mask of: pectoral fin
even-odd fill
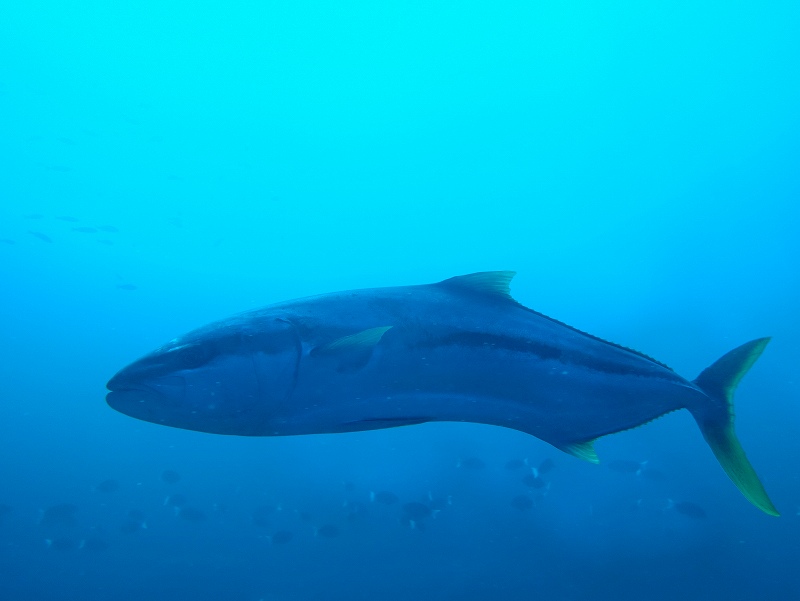
[[[380,341],[382,337],[392,326],[382,326],[364,330],[335,340],[331,342],[316,348],[314,352],[327,354],[331,353],[368,350],[375,346]]]
[[[374,347],[378,344],[383,336],[393,326],[382,326],[361,331],[354,334],[339,338],[333,341],[314,348],[310,354],[315,357],[331,359],[335,364],[336,370],[342,373],[351,373],[357,371],[366,365],[372,356]]]

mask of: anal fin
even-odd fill
[[[593,446],[596,439],[592,440],[573,443],[558,447],[563,451],[572,455],[578,458],[594,464],[599,464],[599,459]]]

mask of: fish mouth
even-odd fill
[[[109,391],[106,395],[106,401],[113,408],[124,413],[129,413],[124,409],[136,403],[144,403],[153,399],[155,393],[137,379],[132,377],[130,366],[123,369],[116,374],[107,382],[106,387]]]
[[[123,376],[123,372],[120,372],[115,375],[107,382],[106,387],[109,391],[121,391],[126,389],[130,387],[130,383],[125,381],[125,379]]]
[[[111,391],[119,391],[146,387],[145,383],[151,380],[157,379],[159,375],[157,369],[159,365],[152,365],[148,362],[140,360],[125,367],[118,372],[107,382],[106,387]]]
[[[135,417],[143,411],[136,411],[136,407],[144,408],[150,406],[162,399],[163,395],[146,387],[131,387],[127,388],[119,388],[112,390],[106,394],[106,403],[113,409],[122,413]]]
[[[108,381],[106,386],[109,391],[106,395],[106,402],[112,408],[125,414],[135,417],[158,407],[164,409],[178,406],[183,402],[186,392],[186,382],[184,377],[174,375],[162,377],[152,381],[143,382],[136,378],[129,377],[125,370],[123,370]]]
[[[125,408],[136,402],[146,402],[147,389],[131,379],[128,375],[129,368],[125,368],[116,374],[107,382],[106,387],[109,391],[106,395],[106,402],[112,408],[121,412],[126,413]]]

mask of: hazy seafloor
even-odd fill
[[[800,6],[796,2],[744,3],[308,2],[19,3],[0,8],[0,561],[0,599],[384,600],[581,599],[800,599],[800,456],[798,395],[800,270]],[[473,424],[432,424],[351,434],[245,439],[170,429],[128,418],[105,405],[105,382],[122,366],[187,330],[229,314],[296,297],[352,288],[430,283],[463,273],[516,269],[512,293],[521,303],[584,330],[652,355],[690,378],[737,344],[766,335],[774,338],[736,394],[736,431],[782,517],[768,517],[749,504],[727,479],[685,410],[597,442],[601,465],[586,464],[520,432]]]

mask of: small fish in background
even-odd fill
[[[147,526],[145,514],[141,511],[136,509],[132,509],[127,513],[126,518],[120,527],[120,531],[126,534],[131,534],[142,530],[146,530]]]
[[[127,518],[141,522],[144,522],[145,518],[145,514],[141,510],[135,509],[131,509],[127,514]]]
[[[528,511],[532,509],[534,503],[532,499],[527,495],[518,495],[513,498],[511,502],[511,506],[516,509],[520,511]]]
[[[548,473],[554,469],[556,465],[555,461],[549,458],[545,458],[539,465],[537,469],[539,474],[544,474]]]
[[[115,226],[111,225],[103,225],[97,227],[97,230],[108,233],[118,233],[119,229]]]
[[[176,471],[171,469],[167,469],[161,473],[160,478],[163,482],[170,484],[175,484],[181,480],[180,474]]]
[[[41,232],[29,230],[28,233],[32,235],[42,241],[48,243],[52,243],[53,241],[49,236]]]
[[[206,521],[206,516],[204,512],[197,508],[189,506],[184,506],[178,510],[178,516],[183,520],[191,523],[198,524]]]
[[[60,552],[67,552],[72,551],[78,548],[78,542],[73,538],[66,536],[61,536],[59,537],[45,539],[45,544],[48,549]]]
[[[282,507],[279,505],[262,505],[253,510],[251,516],[253,524],[257,526],[266,528],[271,526],[271,521],[275,513],[282,511]]]
[[[633,474],[637,476],[641,475],[648,461],[639,462],[630,460],[613,460],[607,464],[609,469],[618,473],[629,474]]]
[[[63,215],[61,216],[56,216],[55,219],[62,221],[75,223],[80,221],[76,218],[72,216]]]
[[[172,507],[177,509],[182,507],[186,505],[188,501],[186,497],[180,493],[176,493],[166,497],[163,504],[166,506]]]
[[[95,492],[104,493],[113,493],[119,489],[119,484],[117,480],[112,479],[108,479],[101,482],[93,488]]]
[[[312,521],[313,517],[311,513],[306,511],[295,510],[295,514],[296,513],[298,518],[301,522],[308,523]]]
[[[412,529],[421,530],[425,530],[425,520],[433,515],[433,512],[428,505],[418,502],[410,502],[404,504],[402,507],[402,512],[401,521],[407,524]]]
[[[62,136],[57,138],[58,141],[65,145],[71,146],[75,146],[76,144],[75,140],[71,138],[64,136]]]
[[[77,525],[77,518],[76,516],[78,509],[76,505],[68,503],[60,503],[62,504],[53,505],[42,511],[38,524],[43,527],[71,527]]]
[[[538,466],[530,468],[532,478],[527,476],[522,480],[528,485],[536,488],[540,488],[544,485],[544,481],[540,475],[549,472],[554,468],[555,463],[549,458],[542,461]],[[539,484],[541,481],[541,486]],[[527,458],[526,463],[527,465]]]
[[[397,495],[389,491],[380,491],[376,492],[370,492],[370,501],[373,502],[385,505],[392,505],[398,502],[399,499]]]
[[[120,526],[120,531],[124,534],[132,534],[137,532],[141,530],[140,526],[135,521],[129,520],[125,520]]]
[[[340,535],[340,531],[338,527],[334,525],[330,524],[325,524],[315,529],[315,536],[329,539],[336,538]]]
[[[695,503],[687,501],[675,502],[669,498],[666,510],[673,509],[678,513],[693,519],[703,519],[707,518],[707,514],[704,509]]]
[[[431,512],[431,516],[435,518],[440,512],[452,506],[452,495],[448,495],[445,497],[435,497],[429,490],[427,505]]]
[[[35,213],[33,214],[28,214],[24,216],[25,219],[36,220],[40,220],[44,218],[44,215],[39,213]]]
[[[357,521],[366,517],[369,513],[366,504],[356,500],[348,500],[343,503],[343,507],[345,514],[345,519],[349,522]]]
[[[639,498],[628,506],[628,513],[636,513],[640,511],[644,506],[644,499]]]
[[[505,468],[510,471],[517,470],[523,468],[526,464],[524,460],[520,459],[511,459],[505,463]]]
[[[73,227],[72,230],[73,231],[80,233],[84,233],[91,234],[97,233],[98,230],[96,228],[88,226],[80,226],[78,227]]]
[[[654,481],[663,481],[666,479],[666,475],[661,470],[654,468],[643,468],[641,475],[645,478]]]
[[[351,492],[355,491],[355,487],[356,488],[354,483],[350,481],[344,481],[343,484],[344,490],[347,492]]]
[[[119,284],[115,287],[121,290],[129,291],[133,291],[138,289],[138,286],[137,286],[133,284]]]
[[[480,458],[472,456],[458,461],[456,465],[457,468],[462,468],[468,470],[473,470],[475,471],[484,469],[486,465]]]
[[[8,245],[13,245],[17,243],[13,240],[8,238],[0,238],[0,243]]]
[[[109,545],[104,539],[96,536],[91,536],[80,541],[78,548],[80,550],[92,553],[102,552],[108,549]]]
[[[548,484],[544,479],[537,475],[531,473],[523,477],[522,481],[524,485],[536,489],[540,489],[544,488]]]
[[[288,543],[294,538],[294,534],[290,531],[286,530],[280,530],[267,537],[270,544],[277,545],[283,545]]]

